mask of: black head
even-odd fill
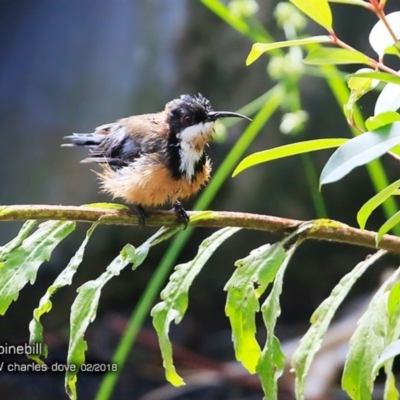
[[[251,121],[251,119],[243,115],[234,112],[216,111],[215,112],[209,100],[199,93],[197,96],[186,95],[182,95],[178,98],[166,104],[166,110],[169,114],[169,122],[171,131],[177,134],[192,126],[200,124],[212,123],[221,118],[232,117],[237,117],[246,119]]]

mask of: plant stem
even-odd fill
[[[98,208],[70,206],[28,205],[19,205],[15,206],[0,206],[0,221],[49,220],[69,220],[79,222],[96,222],[100,224],[127,225],[140,225],[138,217],[128,210],[104,209]],[[192,226],[201,227],[212,227],[219,228],[228,226],[286,234],[291,232],[306,221],[282,218],[273,216],[235,212],[187,212],[193,221]],[[313,228],[305,234],[305,238],[331,241],[366,247],[383,249],[395,253],[400,253],[400,238],[392,235],[385,235],[377,247],[375,244],[376,232],[357,229],[337,221],[326,219],[314,220]],[[172,227],[177,226],[176,215],[171,211],[149,211],[146,221],[147,226],[163,226]]]

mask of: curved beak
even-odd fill
[[[214,111],[208,113],[208,116],[211,121],[214,121],[221,118],[233,117],[245,119],[252,121],[250,118],[244,115],[238,113],[225,111]]]

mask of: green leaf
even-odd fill
[[[79,248],[66,267],[58,276],[52,285],[47,290],[43,297],[40,299],[39,306],[33,311],[33,318],[29,324],[30,336],[30,344],[39,343],[43,344],[43,327],[40,321],[41,316],[45,313],[48,313],[52,308],[51,296],[60,288],[71,284],[74,275],[82,261],[85,249],[91,235],[96,227],[94,223],[88,231],[84,240]],[[47,345],[41,346],[43,351],[42,354],[35,354],[28,356],[40,364],[42,363],[41,356],[47,357]]]
[[[359,75],[359,73],[369,73],[375,71],[369,68],[360,68],[356,73],[351,75],[347,77],[347,82],[349,89],[353,92],[357,93],[358,99],[362,95],[370,91],[376,87],[379,81],[370,77],[364,77]]]
[[[4,260],[7,255],[15,249],[20,246],[23,241],[37,224],[37,220],[29,220],[24,223],[17,236],[4,246],[0,246],[0,266],[3,265],[2,261]]]
[[[365,1],[361,0],[329,0],[329,2],[334,3],[339,3],[351,5],[364,6],[362,7],[368,8],[369,4]]]
[[[400,107],[400,84],[396,83],[388,83],[383,89],[378,97],[375,105],[374,114],[375,115],[381,114],[387,111],[397,111]]]
[[[316,36],[300,39],[285,41],[276,42],[270,43],[257,43],[253,44],[252,48],[246,60],[246,64],[247,66],[251,64],[259,58],[263,54],[268,51],[280,48],[296,46],[300,46],[315,43],[325,43],[331,41],[330,37],[326,35],[319,35],[321,36]]]
[[[395,75],[383,72],[379,72],[376,71],[372,72],[357,72],[353,74],[347,75],[346,79],[350,79],[352,77],[363,77],[371,79],[376,79],[383,82],[387,82],[394,83],[400,85],[400,77]]]
[[[243,159],[233,172],[232,176],[234,177],[246,169],[261,163],[271,161],[277,159],[309,152],[337,147],[347,142],[348,139],[339,139],[321,139],[305,141],[282,146],[255,153]]]
[[[357,221],[361,229],[364,229],[367,221],[372,212],[378,207],[397,190],[400,186],[400,179],[391,184],[367,201],[360,209],[357,214]]]
[[[327,0],[290,0],[292,3],[317,23],[329,31],[332,31],[332,15],[331,10],[329,4]]]
[[[75,223],[68,221],[49,221],[39,225],[38,229],[31,236],[25,237],[33,227],[33,223],[29,222],[25,224],[17,238],[3,248],[5,260],[0,265],[0,315],[4,315],[12,301],[15,301],[18,297],[20,291],[29,281],[32,285],[36,278],[37,271],[43,262],[50,259],[51,254],[54,249],[66,236],[73,231],[75,227]],[[22,244],[9,252],[7,251],[19,244],[22,238],[23,240]]]
[[[400,339],[398,339],[387,346],[383,351],[376,362],[373,367],[373,374],[376,375],[378,374],[379,370],[384,364],[386,362],[391,359],[400,354]]]
[[[260,379],[265,395],[265,399],[271,400],[278,399],[278,388],[277,381],[282,374],[285,366],[285,357],[283,353],[278,339],[274,333],[276,322],[281,312],[279,298],[282,291],[283,277],[290,260],[298,246],[301,242],[296,242],[287,253],[277,273],[271,292],[261,307],[264,323],[267,329],[267,339],[257,366],[257,373]]]
[[[383,224],[378,231],[376,238],[376,245],[378,246],[379,243],[384,235],[387,233],[398,224],[400,223],[400,211],[398,211]]]
[[[400,114],[396,112],[392,111],[387,111],[372,117],[368,118],[365,123],[366,126],[369,131],[373,131],[391,123],[395,122],[400,121]]]
[[[380,58],[384,56],[386,49],[396,44],[391,34],[382,20],[379,20],[374,26],[371,31],[369,37],[369,41],[371,46]],[[391,13],[385,16],[385,22],[391,27],[392,31],[397,38],[400,37],[400,11]]]
[[[162,228],[136,249],[132,245],[128,244],[123,248],[118,256],[110,263],[105,272],[95,280],[88,281],[78,289],[78,294],[71,308],[70,323],[70,336],[67,363],[76,365],[76,369],[67,371],[65,377],[65,384],[66,392],[72,400],[77,398],[76,390],[77,374],[80,367],[85,361],[85,353],[87,346],[84,335],[88,326],[96,317],[99,300],[102,288],[113,277],[118,275],[127,265],[132,263],[134,269],[142,264],[148,253],[150,247],[168,238],[172,235],[180,230],[180,228],[166,229],[168,228]]]
[[[296,398],[300,399],[304,397],[304,391],[308,372],[315,355],[320,348],[331,321],[339,307],[353,286],[369,267],[387,253],[381,250],[376,253],[365,261],[361,262],[350,272],[344,276],[334,288],[329,296],[324,300],[313,314],[310,321],[312,324],[301,340],[298,348],[294,354],[292,360],[292,365],[295,371],[296,377],[296,383],[295,388],[296,394]]]
[[[172,353],[172,346],[168,335],[171,322],[174,321],[177,325],[182,319],[188,306],[188,292],[194,280],[210,257],[221,244],[232,235],[237,232],[241,228],[223,228],[213,234],[202,242],[196,256],[192,261],[176,266],[174,272],[170,277],[169,282],[161,294],[161,298],[163,301],[154,306],[151,312],[153,319],[153,323],[158,335],[163,362],[166,373],[166,379],[175,386],[180,386],[184,384],[183,380],[177,373],[173,364]]]
[[[350,339],[349,348],[344,369],[342,380],[342,387],[348,394],[352,400],[370,400],[375,378],[375,373],[374,366],[385,347],[385,341],[387,333],[388,319],[387,302],[388,292],[400,275],[400,268],[387,280],[384,283],[373,297],[366,311],[358,322],[356,330]]]
[[[305,64],[312,65],[328,65],[337,64],[335,65],[344,64],[365,64],[369,65],[369,60],[367,56],[360,52],[353,50],[344,49],[338,48],[332,48],[320,47],[309,52],[307,56],[303,61]]]
[[[379,82],[378,80],[367,77],[360,77],[357,73],[347,78],[347,84],[351,91],[347,102],[343,106],[343,110],[349,125],[351,126],[355,124],[354,113],[357,108],[356,102],[363,96],[367,93],[375,88]],[[374,71],[369,68],[362,68],[356,72],[367,72]]]
[[[382,127],[376,130],[364,133],[350,140],[335,151],[326,164],[321,174],[320,181],[320,185],[334,182],[342,178],[355,168],[368,163],[378,158],[387,152],[393,147],[400,143],[400,122],[396,122]]]
[[[388,315],[388,331],[386,343],[389,344],[394,342],[400,335],[400,282],[396,282],[390,290],[387,303]],[[384,393],[384,400],[399,400],[399,393],[396,387],[396,380],[393,371],[393,365],[394,359],[391,358],[384,362],[384,370],[386,375],[386,379]],[[375,364],[373,373],[378,370],[376,368],[377,364]],[[385,354],[386,349],[384,351]]]
[[[249,256],[236,262],[237,268],[225,286],[224,290],[228,291],[225,312],[229,319],[232,329],[232,335],[235,351],[236,359],[241,362],[249,372],[254,373],[256,369],[261,353],[261,350],[255,336],[256,331],[255,314],[259,309],[259,304],[258,299],[272,281],[286,256],[282,243],[277,243],[273,245],[264,245],[252,251]]]

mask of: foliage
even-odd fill
[[[396,209],[393,196],[399,194],[400,180],[388,185],[383,169],[376,159],[390,151],[396,156],[400,142],[400,76],[383,62],[386,55],[400,56],[398,41],[400,21],[400,12],[384,15],[385,1],[339,0],[347,6],[360,6],[376,14],[378,21],[370,32],[369,42],[379,58],[371,58],[339,39],[334,30],[334,21],[329,2],[325,0],[290,0],[296,7],[327,31],[327,35],[301,37],[305,24],[302,15],[286,3],[278,4],[276,16],[287,37],[287,41],[275,42],[255,18],[257,7],[255,0],[233,0],[227,7],[220,0],[202,0],[203,4],[241,33],[255,42],[246,62],[249,66],[267,52],[274,54],[269,66],[270,77],[280,82],[261,97],[238,111],[254,115],[254,119],[228,155],[196,204],[197,210],[207,207],[227,177],[233,172],[234,176],[260,163],[299,154],[305,157],[312,151],[337,148],[326,164],[320,176],[320,186],[339,180],[358,166],[367,165],[377,193],[360,208],[356,219],[363,230],[372,212],[382,205],[388,220],[383,223],[376,236],[377,244],[391,228],[399,233],[400,212]],[[225,286],[227,297],[225,312],[230,322],[236,359],[251,373],[258,373],[267,400],[278,399],[278,380],[284,370],[284,355],[274,330],[281,311],[279,302],[285,272],[292,256],[305,238],[322,224],[329,226],[333,222],[323,219],[302,224],[277,243],[263,245],[235,263],[236,268]],[[95,318],[103,287],[130,264],[134,270],[144,262],[151,247],[178,233],[155,273],[137,308],[113,360],[120,369],[142,323],[180,251],[191,235],[192,229],[181,232],[179,228],[162,228],[137,248],[127,244],[98,278],[84,283],[80,288],[71,309],[70,336],[67,363],[77,367],[66,372],[65,383],[66,391],[71,399],[77,398],[76,384],[79,368],[85,361],[86,342],[84,333]],[[371,399],[375,378],[382,367],[386,375],[385,399],[399,398],[392,370],[393,360],[400,352],[399,268],[381,285],[361,318],[351,340],[341,385],[352,399]],[[302,141],[252,154],[238,163],[246,150],[277,109],[285,111],[280,130],[295,139],[302,132],[307,116],[301,106],[297,83],[310,65],[315,66],[326,79],[343,110],[344,115],[355,134],[354,138],[333,138]],[[56,246],[74,230],[76,223],[69,221],[48,221],[39,225],[34,221],[27,221],[14,239],[0,248],[0,313],[4,314],[26,284],[34,283],[38,269],[51,255]],[[151,313],[159,339],[167,380],[177,386],[185,383],[175,369],[169,331],[172,321],[179,323],[187,311],[189,291],[196,277],[219,246],[240,228],[228,227],[215,232],[201,243],[194,259],[176,267]],[[353,286],[364,273],[388,252],[378,251],[345,275],[312,315],[310,328],[303,337],[292,361],[296,379],[296,399],[303,399],[308,371],[337,310]],[[79,249],[43,296],[34,311],[30,326],[30,343],[42,343],[43,353],[30,355],[37,363],[45,363],[47,348],[44,343],[41,317],[52,310],[51,296],[64,286],[69,285],[82,261],[86,246],[96,227],[96,223],[88,231]],[[373,115],[364,119],[357,107],[357,101],[376,87],[378,82],[386,84],[378,97]],[[334,65],[363,64],[368,66],[347,77],[348,89]],[[108,399],[119,373],[109,373],[96,398]],[[325,214],[322,195],[314,188],[318,185],[310,173],[309,182],[315,206],[321,217]],[[263,348],[257,338],[256,314],[261,311],[267,335]],[[101,204],[91,206],[123,210],[119,206]],[[209,212],[198,215],[200,221],[211,217]],[[300,47],[308,51],[303,63]],[[8,212],[6,208],[0,209],[0,215]]]

